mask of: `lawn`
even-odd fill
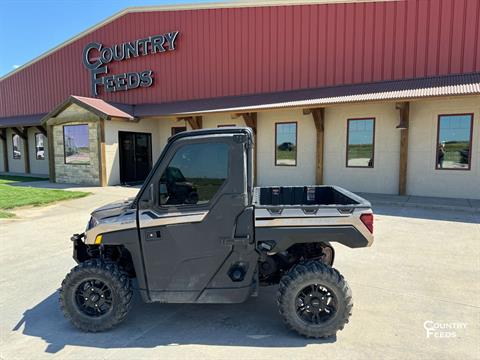
[[[296,149],[290,151],[286,150],[281,150],[277,148],[277,160],[295,160],[296,158]]]
[[[0,184],[3,184],[15,182],[28,182],[39,181],[43,181],[47,180],[46,178],[32,177],[25,176],[5,175],[0,175]]]
[[[1,175],[0,178],[0,218],[5,218],[14,217],[13,213],[5,211],[22,206],[39,206],[59,201],[73,199],[83,197],[90,194],[86,192],[72,191],[57,190],[37,188],[29,186],[19,186],[18,182],[28,182],[32,181],[45,180],[43,179],[28,177],[6,176]]]
[[[284,165],[291,166],[296,164],[296,159],[297,155],[296,146],[292,146],[294,147],[289,151],[290,150],[283,150],[279,149],[279,146],[277,146],[276,153],[276,157],[275,164],[278,165]]]
[[[461,152],[463,151],[467,154],[466,158],[468,158],[469,143],[467,142],[448,142],[450,143],[445,143],[445,155],[444,159],[445,161],[449,161],[461,164],[466,163],[465,159],[461,156]]]
[[[372,157],[373,146],[370,144],[352,144],[348,145],[348,159],[366,158],[369,159]]]

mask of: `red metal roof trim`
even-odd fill
[[[91,108],[95,109],[104,114],[108,117],[112,117],[121,118],[132,120],[135,118],[126,112],[101,99],[84,97],[80,96],[76,96],[72,95],[71,98],[75,99]]]
[[[235,97],[227,97],[159,104],[136,105],[134,115],[137,117],[154,116],[217,112],[233,112],[292,107],[309,107],[323,105],[369,101],[398,100],[444,96],[469,95],[480,95],[480,72],[471,74],[453,75],[448,76],[372,83],[330,87],[275,93],[260,94]]]
[[[73,102],[102,114],[104,118],[117,117],[132,120],[136,118],[152,116],[168,116],[185,114],[223,112],[234,112],[294,107],[309,107],[345,103],[368,101],[387,101],[444,96],[471,95],[480,95],[480,73],[467,74],[425,78],[330,87],[273,93],[204,99],[157,104],[148,104],[132,106],[127,104],[109,103],[99,99],[77,96],[72,96],[46,116],[42,115],[9,117],[0,118],[0,127],[19,126],[32,126],[39,125],[41,117],[45,120],[60,113],[69,103]]]

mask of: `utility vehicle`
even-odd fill
[[[65,315],[79,329],[94,332],[109,329],[124,320],[131,308],[132,282],[145,302],[182,303],[240,303],[257,294],[261,286],[278,285],[277,301],[280,313],[288,326],[304,336],[316,338],[332,336],[348,322],[353,305],[351,291],[342,275],[332,267],[334,259],[333,242],[352,248],[371,246],[373,239],[373,216],[370,203],[355,194],[335,186],[287,186],[253,187],[252,158],[253,138],[251,129],[230,127],[182,132],[171,137],[136,198],[100,208],[93,212],[84,233],[72,235],[73,257],[78,264],[65,278],[60,289],[60,304]]]

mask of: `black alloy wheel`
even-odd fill
[[[104,315],[112,308],[112,291],[103,281],[93,279],[82,282],[78,287],[75,293],[76,304],[81,312],[88,316],[97,317]]]
[[[131,281],[127,272],[116,263],[99,259],[90,259],[73,268],[63,281],[60,291],[60,305],[65,317],[69,320],[78,328],[84,331],[91,332],[105,331],[121,323],[127,316],[131,308],[133,292],[131,286]]]
[[[312,338],[323,338],[335,336],[338,330],[342,330],[349,319],[353,305],[351,291],[343,276],[335,269],[319,261],[306,261],[296,265],[280,280],[277,297],[277,302],[280,313],[288,327],[304,336]]]
[[[325,286],[318,284],[313,284],[307,286],[298,293],[297,298],[297,307],[296,312],[298,317],[307,323],[316,324],[324,323],[331,319],[337,313],[337,301],[333,292]]]

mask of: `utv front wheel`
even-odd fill
[[[338,271],[329,266],[317,261],[312,261],[294,266],[280,281],[277,301],[280,313],[288,326],[303,336],[314,338],[323,338],[333,336],[347,324],[353,305],[351,291],[343,277]]]
[[[76,327],[84,331],[97,332],[109,329],[121,322],[125,319],[131,307],[132,292],[130,280],[127,273],[122,270],[118,265],[112,262],[104,262],[98,259],[93,259],[80,264],[71,270],[62,283],[60,291],[60,306],[66,318],[70,320]]]

